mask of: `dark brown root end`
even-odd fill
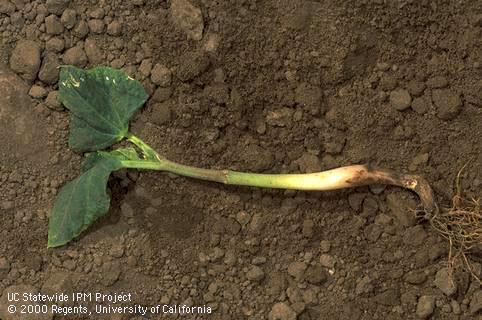
[[[426,179],[419,176],[413,176],[407,175],[404,180],[410,181],[414,181],[412,190],[417,193],[421,201],[422,205],[424,209],[424,218],[428,220],[439,213],[439,209],[435,199],[433,191]]]
[[[361,172],[357,178],[350,183],[361,185],[376,183],[386,184],[398,186],[411,190],[418,195],[422,203],[425,212],[424,216],[428,220],[434,215],[438,214],[438,207],[436,203],[433,191],[426,179],[417,175],[405,174],[401,174],[392,170],[377,168],[370,165],[365,165],[365,170]]]

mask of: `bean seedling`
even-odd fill
[[[76,152],[90,152],[81,167],[81,175],[62,187],[57,197],[49,219],[48,247],[58,247],[66,244],[78,236],[96,220],[109,212],[110,198],[106,191],[108,179],[112,172],[124,168],[131,168],[164,171],[183,176],[228,184],[270,188],[325,191],[374,184],[386,184],[398,186],[414,191],[421,199],[424,216],[445,231],[445,236],[451,236],[446,223],[437,218],[439,209],[435,201],[432,190],[426,180],[417,175],[401,174],[391,170],[376,168],[369,165],[352,165],[321,172],[301,174],[266,174],[238,172],[229,170],[215,170],[199,168],[176,163],[165,158],[128,130],[131,117],[147,100],[148,96],[141,84],[121,71],[106,67],[97,67],[90,70],[84,70],[71,66],[62,66],[60,71],[59,90],[59,99],[71,112],[69,146]],[[103,150],[124,139],[130,141],[134,147],[121,148],[110,151]],[[480,224],[480,215],[469,218]],[[480,232],[471,236],[479,239]]]

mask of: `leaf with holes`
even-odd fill
[[[96,220],[107,213],[110,205],[110,198],[106,191],[107,182],[111,172],[121,169],[123,166],[122,161],[127,160],[142,161],[138,156],[136,151],[132,148],[120,149],[111,152],[106,152],[100,151],[89,155],[82,166],[82,170],[83,174],[65,185],[61,190],[56,199],[49,221],[48,247],[55,247],[63,245],[76,237]]]
[[[141,84],[121,71],[106,67],[98,67],[88,70],[84,70],[71,66],[63,66],[60,73],[59,88],[59,100],[72,112],[70,130],[69,144],[72,149],[80,152],[101,150],[123,139],[128,131],[129,121],[133,115],[144,103],[148,96]]]

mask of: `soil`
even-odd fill
[[[57,101],[58,64],[71,64],[88,68],[101,64],[120,68],[143,83],[151,98],[131,123],[131,131],[172,160],[196,166],[262,172],[313,172],[349,164],[369,162],[403,172],[417,172],[429,180],[440,204],[449,205],[454,192],[454,179],[465,164],[461,182],[466,198],[482,197],[482,6],[480,1],[362,1],[248,0],[232,1],[188,0],[99,0],[0,0],[0,271],[0,319],[382,319],[482,319],[482,293],[480,283],[461,268],[454,271],[454,282],[446,268],[449,244],[425,222],[416,219],[413,212],[419,201],[413,193],[394,187],[374,186],[326,193],[267,190],[202,182],[157,172],[119,171],[108,182],[112,198],[110,213],[65,248],[46,249],[48,216],[59,188],[78,174],[82,156],[68,149],[69,114]],[[8,292],[31,292],[44,293],[132,293],[132,300],[110,306],[190,305],[211,308],[212,314],[67,314],[8,314]],[[481,252],[471,255],[473,271],[481,277]],[[98,302],[83,301],[91,309]]]

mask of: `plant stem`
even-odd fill
[[[311,190],[324,191],[376,184],[385,184],[399,186],[414,191],[420,198],[425,210],[429,214],[438,210],[431,187],[425,179],[416,175],[401,174],[391,170],[375,168],[369,165],[354,165],[342,167],[321,172],[301,174],[266,174],[239,172],[235,171],[206,169],[180,164],[169,160],[161,156],[149,146],[140,139],[129,133],[128,139],[137,145],[147,156],[149,160],[135,161],[123,161],[124,166],[128,168],[149,169],[169,172],[183,176],[233,185],[242,185],[256,187],[303,190]]]
[[[218,182],[233,185],[242,185],[256,187],[301,190],[326,191],[375,184],[387,184],[402,187],[413,191],[419,195],[425,210],[429,213],[436,211],[437,208],[432,190],[427,181],[422,177],[415,175],[400,174],[391,170],[374,168],[368,165],[354,165],[342,167],[321,172],[301,174],[264,174],[240,172],[228,170],[217,170],[203,169],[179,164],[166,160],[162,170],[189,177]]]
[[[228,184],[234,184],[260,187],[303,190],[312,190],[325,191],[353,187],[353,183],[349,181],[356,174],[357,170],[363,170],[363,166],[354,165],[352,166],[338,168],[321,172],[301,174],[261,174],[230,171],[226,172],[227,177],[226,179]]]
[[[122,161],[121,162],[123,167],[126,168],[140,169],[151,170],[164,171],[163,168],[162,163],[158,161],[143,160],[137,161],[128,160],[124,160]]]

